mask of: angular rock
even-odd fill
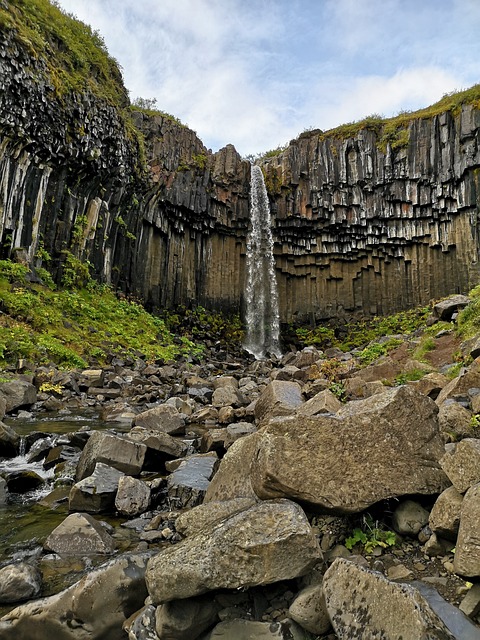
[[[129,432],[126,437],[136,442],[146,445],[147,449],[145,456],[144,467],[147,470],[160,470],[166,461],[185,456],[189,446],[182,440],[160,431],[137,426],[132,428]]]
[[[227,426],[226,429],[225,447],[228,448],[238,439],[256,432],[256,428],[254,424],[247,422],[239,422],[237,423],[232,423]]]
[[[181,513],[178,517],[175,524],[177,532],[184,536],[191,536],[206,528],[211,528],[216,524],[236,514],[246,510],[253,506],[258,501],[251,498],[238,498],[221,502],[211,502],[207,504],[201,504],[188,511]]]
[[[429,521],[429,512],[416,502],[412,500],[405,500],[395,509],[392,518],[392,523],[394,530],[402,535],[416,536],[419,532]]]
[[[258,399],[255,405],[255,416],[257,420],[261,421],[272,417],[290,415],[303,403],[303,399],[300,385],[298,383],[289,381],[277,381],[275,380],[268,384]]]
[[[262,436],[258,432],[240,439],[233,443],[222,460],[216,473],[209,485],[204,498],[205,503],[213,501],[222,501],[239,498],[250,498],[257,501],[258,497],[255,493],[252,487],[250,469],[253,458],[257,451],[259,442]]]
[[[143,427],[150,430],[157,430],[172,435],[183,435],[185,432],[185,418],[183,414],[179,413],[177,409],[170,404],[162,404],[137,415],[134,420],[134,425]]]
[[[434,305],[433,310],[433,315],[439,320],[448,322],[451,321],[453,314],[464,308],[469,304],[470,300],[467,296],[461,295],[455,295],[439,302]]]
[[[124,622],[123,629],[128,635],[128,640],[159,640],[158,636],[155,630],[155,615],[156,607],[149,605],[143,607]]]
[[[296,410],[299,415],[312,416],[322,414],[335,413],[342,407],[342,403],[338,399],[330,390],[323,390],[303,404]]]
[[[467,577],[480,577],[480,483],[470,487],[466,493],[462,502],[460,523],[454,560],[454,572]]]
[[[457,402],[450,400],[446,400],[440,407],[438,418],[440,430],[446,434],[450,440],[454,441],[471,434],[471,430],[470,425],[472,416],[472,412]]]
[[[241,395],[237,389],[232,386],[226,386],[217,388],[213,393],[212,400],[212,405],[217,408],[225,407],[230,406],[235,407],[239,406],[243,403],[243,399]]]
[[[92,571],[75,584],[58,594],[19,606],[0,619],[0,637],[4,640],[74,640],[113,640],[123,636],[121,629],[126,619],[141,608],[147,595],[144,578],[146,563],[151,553],[123,555]]]
[[[473,485],[480,482],[480,439],[466,438],[456,445],[453,453],[448,452],[441,458],[440,463],[444,471],[452,483],[459,493],[464,493]]]
[[[149,561],[146,575],[147,587],[154,604],[195,596],[216,589],[230,589],[271,583],[300,576],[308,572],[318,561],[321,555],[316,538],[301,508],[297,505],[285,500],[259,503],[222,521],[210,529],[204,529],[195,535],[187,538],[180,544],[167,548]]]
[[[45,479],[34,471],[32,470],[24,469],[22,470],[7,472],[5,478],[8,491],[12,493],[25,493],[39,488],[45,485]]]
[[[23,601],[35,597],[40,593],[42,582],[42,576],[37,567],[25,562],[7,565],[0,569],[0,604],[4,604]]]
[[[316,584],[303,588],[297,595],[289,608],[289,615],[295,621],[304,629],[316,635],[323,635],[331,628],[331,624],[325,601],[322,584]]]
[[[99,462],[91,475],[76,483],[72,486],[69,496],[69,511],[85,511],[93,513],[98,513],[113,510],[119,481],[124,474],[116,469],[105,464]]]
[[[338,514],[360,512],[379,500],[411,494],[439,494],[449,483],[438,462],[445,450],[438,428],[436,405],[433,401],[407,386],[400,386],[363,400],[347,403],[335,416],[299,417],[272,419],[259,434],[258,452],[252,456],[251,473],[253,490],[262,499],[288,497]]]
[[[0,422],[0,458],[11,458],[17,456],[19,451],[20,440],[20,436],[16,432],[16,431],[4,423]]]
[[[448,399],[460,399],[469,398],[469,389],[476,389],[480,388],[480,362],[474,361],[466,370],[457,377],[450,381],[441,391],[436,399],[436,402],[440,407],[444,401]]]
[[[62,555],[73,555],[106,554],[112,553],[115,547],[114,540],[101,524],[94,518],[88,514],[72,513],[50,533],[44,543],[44,548]]]
[[[155,627],[158,638],[166,640],[195,640],[204,631],[213,625],[218,618],[217,614],[220,607],[210,596],[198,596],[198,597],[172,601],[159,605],[156,610],[155,617],[156,622]]]
[[[215,453],[210,453],[206,454],[197,454],[190,456],[184,460],[174,472],[168,477],[167,484],[169,497],[177,509],[194,507],[202,502],[211,480],[218,466],[219,462],[218,458]]]
[[[79,388],[85,390],[91,387],[95,387],[99,388],[103,387],[104,383],[104,371],[101,369],[86,369],[81,372],[78,380],[78,384]]]
[[[428,374],[419,380],[407,382],[408,384],[420,392],[435,400],[438,396],[443,387],[445,387],[449,382],[447,377],[442,374],[437,372],[433,372]]]
[[[37,400],[37,391],[35,386],[29,382],[19,379],[14,379],[10,381],[0,383],[0,395],[5,398],[5,409],[6,413],[9,413],[16,409],[33,405]]]
[[[476,583],[471,587],[462,601],[459,606],[459,608],[463,613],[471,618],[475,618],[480,612],[480,583]]]
[[[461,508],[463,500],[463,495],[458,492],[453,485],[444,491],[440,495],[437,499],[430,513],[429,520],[430,529],[437,535],[450,540],[455,541],[457,538],[460,522]]]
[[[151,491],[149,486],[144,482],[129,476],[121,476],[118,481],[118,490],[115,499],[115,507],[121,513],[128,516],[135,516],[147,511],[150,501]]]
[[[387,640],[431,638],[437,640],[454,640],[454,636],[434,612],[419,592],[409,585],[391,582],[381,574],[359,566],[345,559],[337,558],[325,573],[323,586],[327,607],[334,630],[338,637],[343,639],[366,638]]]
[[[393,381],[397,375],[401,373],[401,366],[389,356],[384,356],[375,363],[364,368],[355,373],[351,377],[352,380],[360,380],[364,382],[376,382],[384,380]]]
[[[103,463],[120,471],[129,475],[134,475],[139,474],[142,469],[147,448],[145,444],[135,442],[125,437],[121,437],[105,431],[95,431],[89,438],[83,450],[77,467],[76,480],[81,480],[92,474],[97,463]]]

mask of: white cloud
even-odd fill
[[[390,116],[403,109],[421,108],[437,100],[448,91],[469,86],[480,80],[477,34],[480,28],[480,3],[475,0],[265,0],[93,0],[59,0],[60,5],[100,31],[110,51],[124,69],[125,84],[133,97],[155,97],[159,108],[175,115],[194,129],[207,146],[216,149],[232,141],[242,154],[270,149],[286,142],[308,127],[328,128],[375,112]]]

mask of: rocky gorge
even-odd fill
[[[1,456],[12,459],[19,453],[20,439],[15,430],[18,412],[75,412],[80,408],[101,411],[106,424],[102,430],[81,429],[52,439],[47,433],[33,432],[25,440],[25,455],[54,470],[55,489],[40,501],[44,514],[58,510],[57,520],[38,540],[9,546],[0,567],[0,601],[10,609],[0,621],[0,637],[18,640],[35,638],[164,640],[206,638],[454,638],[480,638],[478,507],[480,438],[475,417],[480,409],[479,343],[473,338],[459,347],[469,363],[448,379],[458,345],[453,328],[441,323],[429,361],[411,360],[418,335],[404,336],[396,348],[365,368],[355,352],[322,352],[312,346],[271,360],[255,361],[243,352],[228,353],[216,347],[206,360],[149,364],[140,358],[128,361],[113,360],[108,367],[67,372],[40,366],[32,377],[16,375],[0,386],[8,423],[1,426]],[[2,501],[7,502],[32,486],[19,484],[17,474],[2,473]],[[438,304],[437,316],[449,318],[464,298]],[[62,566],[72,573],[66,587],[51,584],[52,576]],[[402,374],[421,368],[424,377],[400,385]],[[332,392],[332,367],[345,392],[341,400]],[[62,383],[62,391],[39,391],[41,382]]]

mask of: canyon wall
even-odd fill
[[[13,29],[0,31],[0,258],[15,257],[37,268],[47,266],[58,282],[82,276],[81,265],[87,265],[93,277],[143,299],[151,309],[196,304],[215,309],[238,312],[243,305],[245,242],[249,219],[250,165],[229,145],[215,154],[206,149],[196,134],[170,116],[132,110],[119,76],[121,101],[114,104],[90,91],[60,93],[47,60],[35,55]],[[281,320],[286,322],[380,314],[407,308],[453,292],[465,292],[480,281],[477,228],[480,160],[479,139],[480,111],[466,104],[456,115],[450,112],[423,119],[412,117],[401,145],[380,143],[379,131],[364,128],[346,138],[316,131],[304,133],[281,153],[261,162],[271,200]]]

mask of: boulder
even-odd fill
[[[260,421],[277,416],[291,415],[303,402],[303,398],[300,385],[296,382],[288,381],[279,381],[275,380],[268,384],[256,402],[255,407],[255,418]]]
[[[251,467],[251,480],[254,491],[261,499],[288,497],[334,513],[356,513],[383,499],[411,494],[423,494],[428,495],[440,493],[450,483],[437,462],[444,452],[444,446],[438,429],[437,408],[433,401],[407,386],[400,386],[363,400],[353,401],[342,407],[335,416],[297,417],[272,419],[258,435],[258,453],[253,453]]]
[[[452,400],[447,400],[440,406],[439,415],[439,422],[440,430],[448,436],[448,439],[454,441],[471,434],[471,425],[472,412],[459,403]]]
[[[104,383],[104,371],[101,369],[84,369],[80,374],[78,380],[78,385],[81,390],[85,390],[91,387],[95,387],[99,388],[103,387]]]
[[[183,435],[185,432],[185,416],[179,412],[176,408],[170,404],[161,404],[137,415],[134,420],[134,425],[143,427],[150,430],[157,430],[172,435]]]
[[[205,503],[213,501],[222,501],[239,498],[250,498],[256,501],[259,500],[252,487],[250,469],[253,458],[257,451],[261,436],[258,432],[240,439],[233,443],[222,460],[216,473],[209,485],[204,498]]]
[[[144,465],[144,470],[158,470],[162,468],[166,461],[182,457],[186,455],[189,446],[182,440],[160,431],[137,426],[132,428],[129,432],[126,437],[135,442],[144,444],[147,448],[145,456]]]
[[[334,630],[338,637],[343,639],[366,638],[386,640],[432,638],[439,640],[451,640],[455,638],[417,590],[409,585],[392,582],[379,573],[370,570],[342,558],[337,558],[325,573],[323,585],[327,608]]]
[[[236,514],[246,510],[253,506],[257,501],[251,498],[239,498],[220,502],[211,502],[207,504],[202,504],[180,514],[176,520],[175,524],[177,532],[184,536],[190,536],[206,528],[211,528],[218,523]]]
[[[119,480],[124,474],[116,469],[100,462],[99,461],[91,475],[76,483],[72,486],[69,496],[69,511],[84,511],[96,513],[114,510],[115,499],[118,488]]]
[[[253,433],[257,430],[254,424],[247,422],[239,422],[237,423],[232,423],[227,425],[226,430],[225,447],[228,448],[237,440]]]
[[[47,538],[44,543],[44,549],[63,555],[73,555],[106,554],[112,553],[115,547],[114,540],[101,524],[88,514],[74,513],[69,515],[66,519],[55,528]]]
[[[326,389],[320,392],[300,406],[297,410],[298,415],[312,416],[322,414],[335,413],[342,407],[342,403],[338,399],[331,391]]]
[[[121,513],[130,517],[138,515],[148,510],[150,502],[151,491],[149,486],[144,482],[130,476],[121,476],[118,481],[118,490],[115,499],[115,508]]]
[[[18,562],[20,563],[7,565],[0,569],[0,604],[4,604],[23,601],[36,597],[40,593],[42,582],[42,577],[40,572],[37,567],[25,562]]]
[[[322,584],[316,584],[305,587],[298,593],[289,608],[289,615],[295,621],[304,629],[316,635],[323,635],[331,628],[331,624],[327,608]]]
[[[475,361],[457,377],[452,380],[445,386],[443,388],[436,399],[436,402],[440,407],[444,401],[448,399],[469,399],[469,389],[476,389],[480,388],[480,361]]]
[[[4,416],[5,418],[6,408],[6,398],[2,395],[0,393],[0,420],[3,420]]]
[[[452,316],[460,310],[464,308],[469,304],[470,300],[467,296],[462,295],[458,295],[452,296],[435,304],[433,308],[433,315],[438,320],[449,322],[452,320]]]
[[[350,376],[350,379],[355,380],[360,380],[364,382],[376,382],[386,380],[393,381],[397,375],[401,374],[401,366],[389,356],[383,356],[374,364],[368,366],[358,371]]]
[[[426,375],[419,380],[407,382],[408,384],[420,392],[435,400],[438,396],[443,387],[447,385],[449,381],[447,377],[442,374],[437,372],[433,372]]]
[[[394,511],[392,517],[392,525],[395,531],[401,535],[416,536],[420,531],[429,521],[429,512],[416,502],[412,500],[405,500],[399,504],[397,508]]]
[[[198,597],[167,602],[158,606],[155,615],[155,628],[159,639],[166,640],[195,640],[204,631],[213,625],[218,619],[217,613],[220,607],[210,596],[196,596]]]
[[[20,440],[20,436],[16,432],[16,431],[4,423],[0,422],[0,458],[11,458],[17,456],[19,451]]]
[[[143,608],[136,612],[125,621],[123,625],[123,629],[128,635],[128,640],[159,640],[158,636],[155,630],[155,617],[156,607],[149,605],[145,605]]]
[[[441,458],[440,463],[444,471],[457,491],[463,494],[473,485],[480,482],[480,439],[466,438],[456,445],[453,452],[448,452]]]
[[[460,522],[454,561],[454,568],[455,572],[463,576],[472,577],[476,577],[480,576],[480,537],[479,533],[480,513],[480,483],[470,487],[466,493],[462,502]]]
[[[144,578],[147,559],[152,554],[141,553],[123,555],[90,572],[78,582],[58,594],[19,606],[0,619],[0,637],[4,640],[51,640],[116,640],[123,635],[121,629],[126,619],[141,608],[147,595]]]
[[[125,437],[122,437],[106,431],[95,431],[89,438],[83,450],[77,467],[76,478],[77,481],[81,480],[92,474],[97,463],[103,463],[124,473],[130,475],[134,475],[139,474],[142,469],[147,448],[145,444],[133,441]]]
[[[214,527],[203,529],[179,544],[165,549],[149,561],[146,576],[147,587],[153,603],[157,605],[168,601],[192,597],[216,589],[232,589],[272,583],[297,577],[306,573],[319,561],[321,555],[316,538],[303,511],[298,505],[286,500],[259,503],[218,523]]]
[[[452,486],[443,491],[437,499],[430,513],[429,520],[429,527],[437,535],[450,540],[455,541],[457,538],[460,522],[461,509],[463,496]]]
[[[232,386],[225,386],[217,388],[213,393],[212,400],[212,405],[217,408],[225,407],[230,406],[235,407],[239,406],[243,404],[243,399],[241,395],[237,389]]]
[[[21,407],[28,407],[34,404],[37,400],[37,391],[35,386],[29,382],[19,379],[13,379],[13,380],[0,383],[0,396],[3,396],[5,400],[5,410],[7,414]]]
[[[24,469],[15,471],[5,472],[5,478],[8,491],[12,493],[25,493],[39,488],[45,485],[45,479],[33,470]]]
[[[196,506],[202,502],[211,480],[218,466],[219,462],[217,455],[214,452],[205,454],[195,454],[183,460],[175,471],[168,477],[167,484],[169,498],[175,506],[178,509]]]

